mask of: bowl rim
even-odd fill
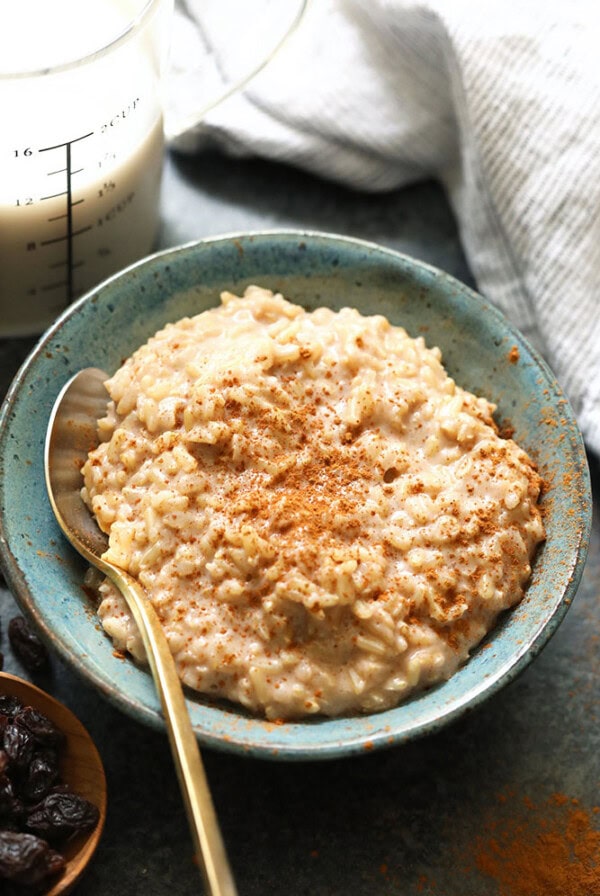
[[[155,252],[117,272],[83,295],[62,312],[40,337],[16,373],[0,409],[0,446],[11,412],[24,381],[38,358],[68,320],[108,287],[138,269],[166,262],[199,247],[234,242],[279,239],[321,242],[374,252],[404,266],[408,270],[420,269],[449,285],[492,317],[529,356],[533,363],[553,386],[553,397],[561,400],[570,416],[570,429],[576,451],[578,479],[581,493],[580,512],[567,583],[551,614],[531,639],[517,649],[495,674],[492,680],[485,679],[437,715],[405,726],[398,732],[390,732],[388,725],[378,725],[385,713],[322,720],[323,724],[334,721],[372,720],[373,729],[369,736],[362,734],[305,746],[277,736],[277,729],[300,727],[307,722],[294,722],[281,725],[250,717],[249,721],[259,721],[269,732],[269,744],[253,744],[246,739],[194,728],[198,739],[208,747],[263,758],[297,760],[327,759],[400,744],[435,732],[482,703],[515,679],[544,648],[558,628],[574,598],[584,569],[592,526],[591,483],[583,439],[569,404],[545,359],[502,311],[469,286],[440,268],[400,251],[360,238],[310,229],[275,228],[262,230],[236,231],[193,240]],[[7,581],[17,602],[28,616],[32,617],[45,639],[49,640],[71,667],[95,686],[109,702],[154,728],[165,728],[159,713],[125,694],[115,694],[108,684],[76,657],[59,641],[53,640],[51,630],[37,614],[34,600],[25,581],[25,577],[9,547],[3,520],[2,482],[0,477],[0,564],[5,568]]]

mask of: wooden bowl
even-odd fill
[[[107,795],[105,774],[101,759],[91,736],[69,709],[49,695],[29,682],[7,673],[0,673],[0,695],[12,695],[43,713],[64,733],[66,741],[61,753],[61,779],[74,792],[96,805],[100,814],[98,823],[93,831],[77,836],[60,847],[60,851],[65,859],[65,869],[58,879],[54,880],[50,889],[45,892],[43,896],[62,896],[71,891],[82,875],[93,855],[102,834],[106,816]]]

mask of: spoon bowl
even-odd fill
[[[0,673],[0,695],[10,695],[41,712],[55,724],[65,735],[65,746],[62,753],[61,777],[71,790],[93,803],[99,809],[99,820],[94,830],[89,833],[80,835],[66,843],[60,850],[65,859],[65,868],[59,878],[53,880],[48,890],[44,891],[43,896],[64,896],[77,884],[93,856],[102,834],[106,817],[107,793],[105,773],[101,759],[92,738],[78,719],[66,706],[26,680],[7,673]]]
[[[97,368],[86,368],[70,379],[58,395],[48,424],[44,460],[46,485],[50,502],[59,526],[74,548],[92,565],[109,577],[123,595],[140,632],[149,665],[160,700],[175,765],[189,821],[196,856],[203,873],[207,891],[212,896],[236,896],[236,891],[198,746],[173,658],[158,616],[138,582],[124,570],[105,560],[103,555],[108,545],[108,538],[97,526],[81,497],[81,469],[89,451],[98,443],[97,422],[106,412],[108,397],[104,384],[109,375]]]

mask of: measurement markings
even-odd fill
[[[51,146],[46,147],[39,149],[39,152],[44,152],[66,147],[73,143],[78,142],[92,136],[94,132],[90,132],[82,136],[69,141],[64,142]]]
[[[63,174],[69,170],[65,167],[52,171],[46,172],[46,176],[52,176],[58,174]],[[83,172],[85,168],[81,168],[70,171],[72,175]]]
[[[51,284],[45,289],[54,289],[60,285],[67,286],[67,297],[69,302],[74,299],[74,279],[73,275],[75,268],[79,266],[74,260],[74,248],[73,241],[75,237],[92,229],[91,225],[75,230],[73,228],[73,208],[84,200],[73,200],[72,189],[72,176],[82,172],[84,168],[72,169],[72,145],[92,136],[94,132],[90,132],[75,139],[39,149],[39,152],[47,152],[63,148],[66,153],[66,166],[48,174],[62,173],[66,174],[66,191],[42,198],[48,199],[66,196],[66,213],[51,220],[66,219],[66,232],[64,236],[42,241],[40,245],[48,245],[62,242],[66,242],[66,259],[64,263],[67,270],[67,281],[61,284]]]
[[[71,145],[69,142],[66,147],[67,159],[66,157],[67,169],[67,223],[69,238],[67,242],[67,256],[68,292],[69,300],[72,300],[74,296],[73,281],[73,220],[72,205],[71,162]]]
[[[92,225],[88,225],[75,231],[71,230],[68,233],[56,238],[40,241],[40,245],[44,246],[64,241],[71,241],[75,237],[80,235],[92,229]],[[62,217],[69,217],[68,214]],[[67,263],[70,263],[67,259]]]
[[[67,266],[67,260],[62,260],[64,261],[55,262],[46,266],[50,270],[56,269]],[[81,267],[85,264],[85,260],[81,260],[74,263],[73,268],[75,269]]]
[[[47,222],[52,222],[66,218],[67,218],[67,212],[63,213],[63,214],[47,218]],[[79,205],[86,201],[84,197],[80,199],[75,201],[71,205],[75,206]]]
[[[40,197],[41,201],[43,201],[61,197],[62,196],[68,195],[68,191],[66,190],[57,193],[45,196]]]
[[[63,280],[51,284],[47,284],[40,287],[43,292],[51,291],[58,288],[68,286],[68,280]]]

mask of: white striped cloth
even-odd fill
[[[304,18],[283,49],[246,87],[204,116],[194,97],[194,65],[202,50],[196,42],[202,0],[179,0],[167,113],[167,132],[174,148],[189,153],[214,144],[234,153],[258,155],[291,163],[356,188],[378,192],[433,176],[444,184],[458,220],[462,242],[480,291],[496,304],[543,353],[569,397],[589,447],[600,454],[600,1],[592,0],[312,0]]]

